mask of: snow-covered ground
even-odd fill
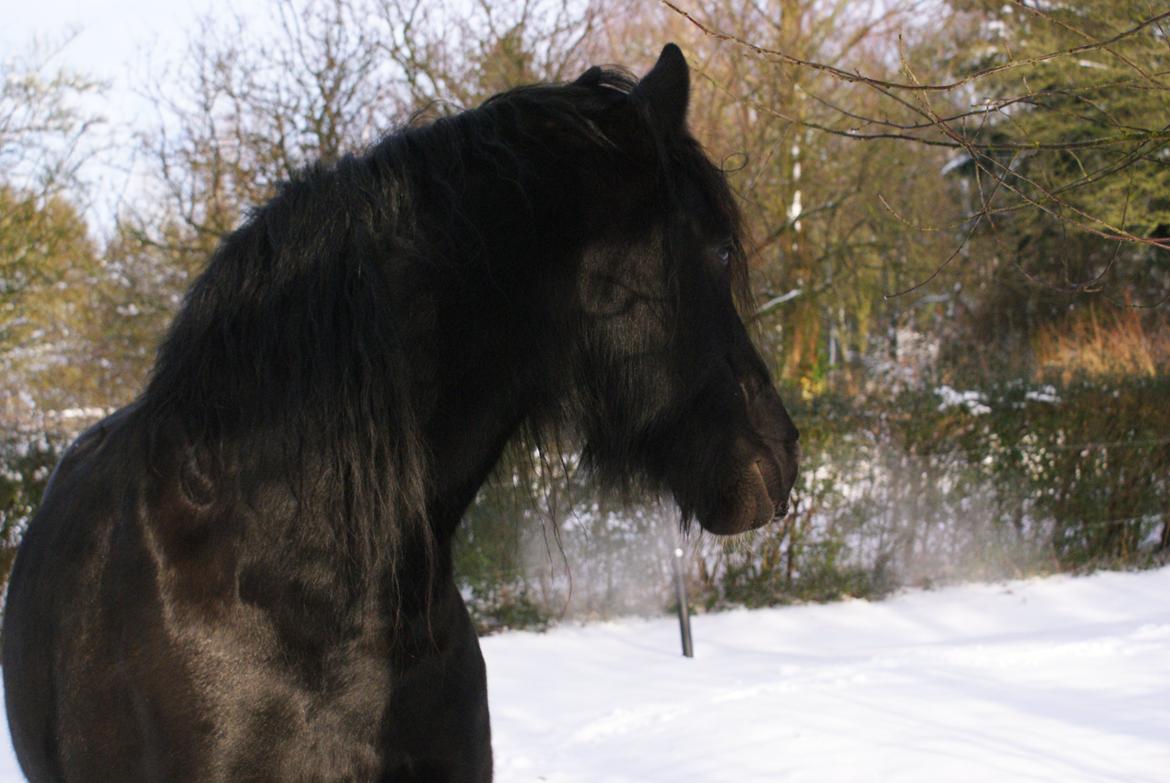
[[[1170,568],[1145,573],[1066,577],[910,593],[890,600],[730,613],[695,617],[696,658],[679,658],[677,623],[668,619],[561,628],[545,634],[510,633],[483,640],[488,668],[498,783],[671,783],[841,781],[1061,781],[1170,782],[1170,573]],[[0,756],[0,782],[20,780],[8,748]]]
[[[696,659],[679,658],[677,623],[668,619],[560,629],[544,635],[513,633],[485,639],[498,783],[657,783],[886,781],[975,782],[1024,781],[1170,781],[1170,568],[1153,572],[977,585],[908,594],[880,603],[861,602],[700,616],[694,619]]]

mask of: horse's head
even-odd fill
[[[710,162],[685,127],[690,78],[679,48],[668,44],[652,71],[613,100],[595,121],[610,144],[583,168],[588,229],[574,283],[583,357],[576,382],[584,395],[582,409],[590,454],[601,472],[641,473],[672,492],[688,518],[695,517],[706,530],[720,534],[740,533],[784,516],[797,470],[797,432],[736,309],[747,305],[747,267],[739,213],[722,171]],[[591,68],[575,85],[605,90],[606,72]]]

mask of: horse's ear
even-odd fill
[[[582,75],[577,78],[574,83],[580,85],[592,87],[601,83],[603,72],[602,68],[598,66],[592,66],[585,71]]]
[[[664,48],[656,64],[635,87],[632,94],[635,98],[646,103],[652,116],[662,129],[671,131],[678,130],[684,126],[689,96],[689,73],[685,58],[678,46],[669,42]]]

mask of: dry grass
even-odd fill
[[[1140,376],[1151,377],[1170,372],[1170,328],[1166,316],[1128,307],[1106,310],[1091,306],[1078,316],[1039,331],[1032,342],[1039,374],[1050,376],[1057,372],[1065,382],[1076,376],[1100,378],[1126,376]]]

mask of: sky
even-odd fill
[[[38,41],[48,45],[60,41],[76,30],[76,36],[61,52],[60,61],[83,72],[115,82],[114,87],[119,90],[127,89],[127,76],[151,49],[161,53],[172,52],[183,46],[185,35],[199,15],[213,7],[214,0],[69,0],[6,0],[5,23],[0,29],[0,48],[6,57],[21,54]]]
[[[108,84],[103,93],[84,104],[105,120],[103,145],[109,150],[83,169],[83,177],[91,186],[89,213],[99,234],[111,227],[120,203],[135,189],[140,172],[133,143],[127,143],[135,130],[151,127],[157,122],[152,104],[134,89],[165,63],[173,63],[183,54],[189,34],[199,18],[216,9],[228,8],[246,15],[266,7],[267,0],[235,0],[228,6],[225,0],[0,0],[0,60],[27,60],[33,51],[44,54],[60,47],[49,66],[65,67]]]

